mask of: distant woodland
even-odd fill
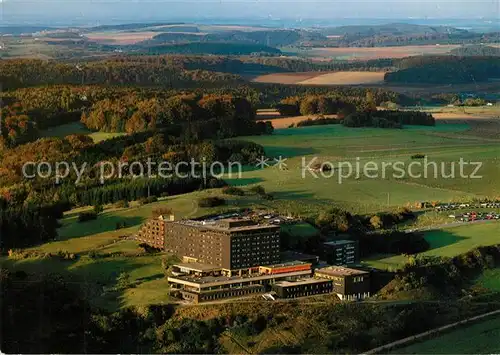
[[[385,81],[391,83],[417,83],[440,84],[456,84],[480,82],[500,77],[500,57],[468,57],[446,56],[428,56],[424,57],[414,57],[403,59],[397,63],[399,70],[385,74]]]

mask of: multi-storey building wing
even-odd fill
[[[370,296],[371,285],[370,280],[370,273],[366,271],[355,269],[338,266],[331,266],[314,270],[314,277],[322,279],[333,280],[333,292],[336,293],[339,298],[343,300],[361,300]]]
[[[226,219],[215,221],[206,221],[186,220],[174,221],[172,217],[166,218],[160,217],[145,222],[136,237],[138,241],[147,243],[156,248],[164,249],[177,255],[187,261],[197,262],[219,266],[228,270],[238,270],[267,265],[280,263],[279,236],[279,226],[267,224],[258,224],[248,219]]]
[[[337,240],[324,243],[324,258],[329,264],[334,265],[349,265],[358,263],[359,259],[359,250],[358,241],[348,240]]]
[[[246,219],[227,219],[213,222],[188,220],[175,222],[166,222],[165,227],[165,247],[167,251],[183,256],[185,260],[215,265],[228,270],[246,269],[262,265],[275,264],[280,261],[279,246],[279,226],[263,224],[258,224]]]

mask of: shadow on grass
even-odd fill
[[[264,181],[262,178],[239,178],[235,177],[237,178],[225,178],[224,181],[230,185],[233,186],[243,186],[255,184],[260,183]]]
[[[118,226],[122,228],[127,228],[139,225],[144,221],[144,217],[129,217],[117,216],[110,212],[99,215],[97,219],[95,220],[84,222],[73,221],[64,225],[59,230],[57,241],[66,240],[77,237],[83,237],[96,234],[113,231],[116,231]]]
[[[83,297],[87,299],[94,306],[114,311],[123,306],[126,289],[121,289],[117,288],[117,279],[121,273],[129,273],[145,265],[138,263],[131,257],[125,257],[121,258],[90,259],[89,263],[78,265],[68,271],[74,280],[78,280]],[[134,287],[143,282],[146,282],[148,278],[157,279],[157,274],[149,277],[144,277],[142,281],[134,280],[130,280],[130,287]]]
[[[291,158],[299,156],[310,155],[314,154],[319,151],[313,148],[297,147],[292,147],[286,146],[288,147],[278,146],[270,146],[265,148],[265,152],[268,157],[278,157],[280,156],[284,158]],[[274,163],[271,158],[270,165]]]
[[[136,280],[138,284],[145,282],[152,281],[164,278],[165,277],[164,274],[159,273],[145,277],[137,278]]]
[[[455,244],[459,243],[464,240],[470,238],[459,236],[451,232],[443,230],[434,230],[425,232],[425,238],[430,246],[429,250],[434,250],[449,246]]]
[[[57,259],[52,259],[32,258],[34,259],[14,260],[9,260],[2,262],[2,267],[8,269],[12,272],[24,272],[29,275],[26,280],[35,279],[42,279],[49,275],[55,275],[59,276],[73,289],[95,306],[105,308],[112,311],[120,308],[122,291],[112,290],[116,285],[116,279],[121,272],[129,272],[142,265],[136,263],[132,260],[118,259],[88,259],[72,261],[64,261]]]

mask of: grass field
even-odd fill
[[[481,224],[465,225],[457,227],[433,231],[425,232],[425,237],[430,245],[430,249],[421,255],[431,256],[452,257],[467,252],[474,248],[481,246],[500,244],[500,222],[493,222]],[[364,263],[380,269],[396,269],[406,262],[406,258],[401,255],[386,256],[378,255],[362,261]]]
[[[327,205],[337,205],[359,213],[369,213],[414,203],[418,201],[448,201],[469,199],[482,196],[500,196],[500,188],[496,180],[500,173],[499,156],[500,142],[466,134],[471,128],[470,124],[458,124],[438,124],[434,127],[409,127],[402,130],[373,129],[369,128],[351,129],[339,125],[317,126],[297,128],[278,129],[273,136],[262,136],[245,138],[264,146],[269,156],[286,158],[287,170],[281,170],[274,166],[263,169],[255,169],[244,172],[241,179],[235,178],[227,180],[236,185],[245,185],[251,183],[260,183],[270,192],[274,193],[278,198],[271,204],[304,214]],[[400,161],[407,165],[413,162],[411,156],[418,153],[427,155],[428,160],[436,163],[436,167],[430,166],[425,177],[424,168],[415,168],[413,174],[416,178],[394,178],[389,168],[384,179],[382,164]],[[449,175],[452,163],[458,164],[461,157],[466,161],[482,161],[483,165],[480,170],[483,177],[479,179],[454,178],[446,179],[440,177],[442,169]],[[315,158],[314,162],[331,162],[336,168],[340,162],[351,162],[353,171],[350,177],[339,180],[340,175],[349,173],[349,168],[333,170],[332,177],[313,176],[306,168],[303,175],[303,169]],[[362,172],[364,164],[377,164],[380,170],[377,178],[372,178]],[[359,163],[360,177],[356,176],[357,163]],[[473,171],[464,172],[464,177]],[[437,171],[439,178],[434,178]]]
[[[394,350],[393,354],[489,354],[500,353],[500,318],[496,317],[473,325],[457,329],[434,338],[405,347]]]
[[[500,268],[496,268],[492,269],[489,269],[485,270],[482,274],[476,281],[476,285],[487,290],[494,292],[500,292]]]

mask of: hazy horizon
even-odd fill
[[[232,21],[277,23],[282,22],[286,25],[287,21],[298,23],[304,22],[313,23],[336,22],[340,25],[370,22],[390,22],[399,21],[412,22],[425,21],[446,24],[446,20],[479,21],[496,20],[500,17],[499,0],[487,0],[468,2],[451,0],[429,1],[392,0],[378,1],[341,1],[301,0],[297,1],[275,0],[253,0],[213,1],[209,0],[187,1],[153,0],[147,1],[117,0],[113,1],[87,0],[0,0],[0,15],[4,24],[56,24],[115,23],[165,21],[191,22],[196,21]]]

